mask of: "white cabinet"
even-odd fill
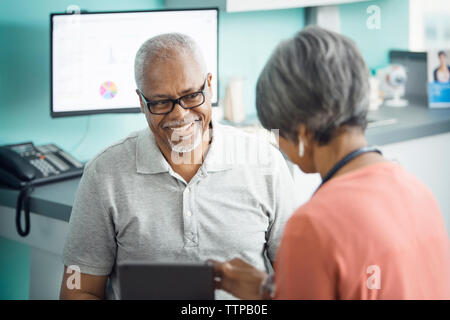
[[[260,10],[285,9],[289,8],[306,7],[312,7],[326,5],[333,5],[343,3],[365,1],[367,0],[274,0],[226,0],[226,7],[228,12],[230,12]]]
[[[407,141],[381,146],[380,148],[386,158],[397,162],[423,182],[432,192],[437,200],[442,212],[448,235],[450,236],[450,133],[445,133]],[[294,178],[299,197],[302,203],[306,202],[320,183],[320,176],[317,174],[304,174],[296,166],[294,169]]]
[[[30,261],[29,276],[30,280],[29,289],[29,300],[40,299],[48,300],[59,299],[59,295],[64,268],[62,256],[65,239],[69,229],[69,223],[30,212],[30,223],[31,227],[29,236],[23,238],[18,235],[15,228],[15,208],[12,208],[0,205],[0,237],[19,242],[30,247]]]
[[[380,148],[388,159],[395,159],[407,170],[413,174],[418,178],[431,190],[438,202],[443,215],[447,230],[447,233],[450,237],[450,132],[444,134],[436,135],[383,146]]]
[[[262,10],[269,10],[282,9],[306,7],[312,7],[326,5],[334,5],[344,3],[367,1],[369,0],[188,0],[190,1],[182,0],[166,0],[164,5],[168,8],[191,8],[214,7],[218,7],[222,10],[226,10],[228,12],[255,11]]]

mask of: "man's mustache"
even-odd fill
[[[190,116],[181,120],[172,120],[167,122],[163,124],[163,128],[176,127],[182,126],[185,125],[192,123],[196,121],[200,121],[201,120],[199,117],[195,116]]]

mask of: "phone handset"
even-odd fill
[[[1,175],[5,183],[13,187],[17,188],[21,188],[23,184],[22,182],[26,182],[30,181],[35,178],[38,172],[36,168],[30,164],[27,160],[22,157],[17,153],[9,149],[4,147],[0,147],[0,165]]]
[[[81,176],[83,169],[83,164],[53,144],[49,144],[35,147],[31,141],[23,143],[0,147],[0,184],[5,184],[10,187],[20,190],[16,206],[16,224],[17,232],[22,236],[26,236],[30,230],[30,196],[35,186]],[[25,224],[22,228],[22,208],[24,212],[24,220]]]

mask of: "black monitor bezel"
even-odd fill
[[[91,109],[80,111],[59,111],[55,112],[53,108],[53,17],[55,16],[79,14],[81,15],[98,14],[132,13],[162,12],[173,11],[196,11],[215,10],[217,14],[217,68],[216,72],[217,76],[217,101],[211,105],[218,106],[219,96],[219,7],[209,7],[207,8],[198,8],[166,9],[139,10],[111,11],[98,11],[74,13],[50,13],[50,117],[55,118],[73,116],[78,116],[100,114],[141,113],[140,107],[135,107],[115,109]]]

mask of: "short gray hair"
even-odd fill
[[[174,57],[177,54],[183,54],[188,53],[192,55],[202,68],[204,73],[206,73],[206,64],[200,48],[193,38],[187,35],[179,33],[167,33],[152,37],[144,42],[139,49],[136,54],[134,67],[135,79],[137,87],[142,90],[144,83],[146,70],[149,64],[165,59]]]
[[[256,93],[256,101],[258,116],[263,126],[268,129],[280,129],[280,135],[294,142],[298,142],[298,129],[300,124],[304,124],[313,134],[314,140],[321,145],[326,144],[333,138],[337,128],[344,126],[356,126],[365,130],[367,123],[367,115],[369,103],[369,72],[363,59],[355,44],[349,39],[336,33],[314,26],[310,26],[305,28],[291,39],[283,42],[278,46],[265,66],[258,79]]]

